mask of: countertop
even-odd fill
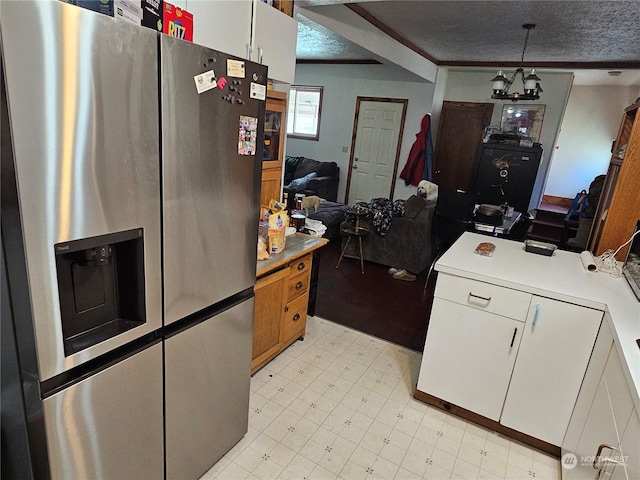
[[[325,238],[312,236],[300,233],[297,233],[286,238],[285,247],[281,253],[275,254],[270,254],[269,258],[265,260],[257,261],[256,277],[260,277],[278,269],[284,265],[313,251],[326,245],[329,241]]]
[[[616,278],[605,273],[585,271],[578,253],[557,250],[549,257],[525,252],[523,243],[497,238],[488,239],[487,236],[466,231],[458,240],[437,262],[435,267],[437,271],[448,273],[514,289],[519,289],[538,295],[605,311],[605,318],[614,334],[615,346],[624,366],[624,373],[637,410],[640,411],[640,350],[636,342],[640,335],[640,303],[636,298],[626,280],[621,277]],[[497,246],[492,257],[486,257],[473,253],[479,243],[488,241]]]

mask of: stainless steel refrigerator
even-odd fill
[[[30,476],[40,478],[197,478],[244,435],[247,427],[255,268],[259,172],[257,152],[262,141],[266,68],[59,1],[3,2],[0,23],[2,43],[2,295],[2,328],[11,335],[6,348],[3,336],[2,433],[10,433],[5,420],[20,417],[25,421],[11,426],[26,447],[3,455],[3,470],[15,458],[26,457]]]
[[[237,442],[247,432],[250,370],[253,324],[253,288],[256,270],[256,247],[260,176],[259,153],[262,144],[267,72],[266,67],[166,36],[160,36],[162,133],[164,316],[168,329],[176,334],[167,334],[165,350],[167,478],[194,478],[201,474]]]

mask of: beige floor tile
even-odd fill
[[[228,466],[220,473],[219,477],[220,479],[241,480],[245,480],[250,477],[250,472],[246,470],[233,462]]]
[[[532,452],[530,452],[530,456],[520,453],[521,449],[520,451],[510,450],[508,456],[507,463],[516,467],[523,470],[531,470],[533,465]]]
[[[457,456],[458,459],[461,459],[477,467],[481,466],[483,459],[482,449],[474,446],[463,444],[461,446]]]
[[[396,474],[395,479],[396,480],[422,480],[422,475],[418,475],[411,471],[403,468],[401,467]]]
[[[458,458],[454,466],[451,477],[453,479],[472,480],[476,480],[479,474],[480,468],[459,458]]]

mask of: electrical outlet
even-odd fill
[[[347,153],[348,151],[348,146],[342,146],[342,153]]]

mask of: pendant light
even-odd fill
[[[529,37],[531,30],[537,28],[536,24],[528,23],[521,26],[527,31],[522,52],[520,67],[517,68],[510,78],[506,77],[501,69],[492,80],[493,84],[492,88],[493,92],[491,98],[495,99],[516,101],[521,100],[536,100],[540,98],[539,94],[543,91],[539,83],[541,80],[536,74],[534,69],[525,77],[524,69],[522,67]],[[523,93],[517,92],[510,92],[510,89],[519,75],[523,88]]]

